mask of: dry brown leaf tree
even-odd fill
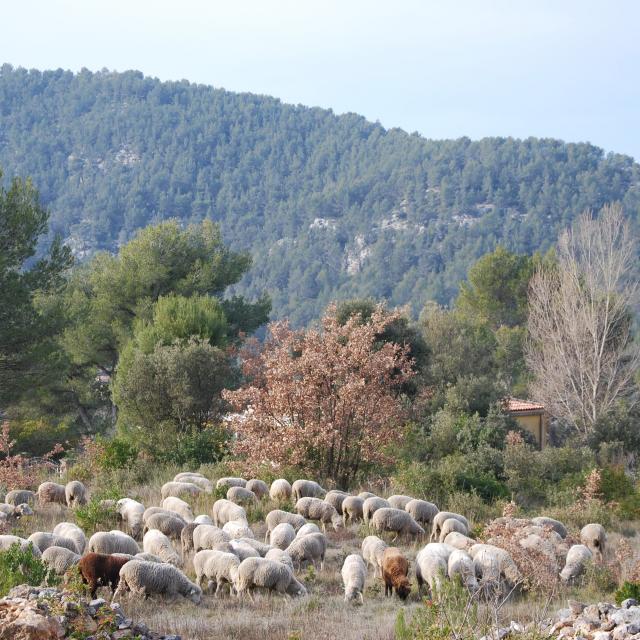
[[[572,425],[585,437],[591,433],[599,419],[607,414],[621,398],[626,397],[630,403],[637,401],[633,378],[640,362],[640,350],[634,341],[631,309],[639,285],[634,270],[638,258],[633,236],[619,204],[612,204],[604,207],[597,217],[586,211],[571,229],[566,230],[559,239],[556,265],[543,265],[534,275],[530,283],[529,296],[528,342],[526,346],[526,361],[534,376],[532,387],[533,396],[545,402],[552,414]]]
[[[379,305],[366,323],[358,315],[341,324],[336,317],[336,307],[331,305],[323,318],[319,329],[293,330],[285,321],[270,324],[270,336],[262,346],[254,342],[243,352],[243,368],[249,384],[238,390],[225,392],[224,396],[239,413],[230,417],[230,427],[238,434],[234,450],[251,468],[267,464],[275,469],[294,464],[317,477],[333,479],[338,485],[347,487],[365,466],[390,461],[389,444],[401,441],[405,414],[404,405],[397,389],[413,375],[412,362],[407,354],[408,346],[378,341],[385,328],[400,317],[399,313],[386,311]]]

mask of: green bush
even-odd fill
[[[96,440],[102,447],[102,452],[96,462],[102,470],[120,469],[129,467],[136,459],[139,453],[139,448],[128,439],[120,437],[116,437],[110,440],[98,437]]]
[[[33,555],[31,546],[23,550],[17,542],[7,550],[0,551],[0,597],[4,597],[13,587],[23,584],[34,586],[44,585],[53,586],[60,582],[59,578],[38,558]]]
[[[197,467],[203,464],[219,463],[228,453],[229,434],[224,429],[218,428],[207,428],[202,430],[177,435],[171,439],[171,445],[161,449],[156,456],[160,462]]]
[[[616,591],[614,596],[616,604],[619,605],[626,599],[631,598],[640,601],[640,582],[633,582],[625,581],[621,587]]]
[[[102,504],[102,500],[109,499],[116,499],[122,497],[115,492],[112,494],[97,494],[93,496],[89,502],[85,505],[76,509],[75,514],[76,521],[80,527],[86,531],[91,531],[110,530],[115,526],[117,513],[115,506],[109,506]]]

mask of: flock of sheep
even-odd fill
[[[430,534],[430,541],[419,550],[414,563],[419,594],[427,587],[434,596],[444,579],[458,579],[472,592],[484,586],[513,588],[523,578],[509,552],[488,542],[481,544],[469,536],[469,523],[463,515],[441,511],[433,503],[398,494],[385,499],[366,491],[354,496],[338,490],[327,491],[311,480],[276,480],[269,486],[261,480],[224,477],[214,483],[199,473],[184,472],[162,486],[162,505],[148,507],[130,498],[106,502],[115,509],[124,530],[99,531],[89,537],[73,522],[59,522],[51,532],[35,532],[27,538],[0,534],[0,550],[15,544],[29,548],[60,576],[76,565],[93,598],[99,585],[111,587],[114,601],[127,591],[142,597],[159,594],[169,597],[182,596],[199,604],[204,590],[219,594],[225,587],[240,598],[245,594],[252,599],[254,590],[269,590],[290,597],[306,595],[307,590],[295,574],[310,564],[322,571],[328,544],[326,533],[327,525],[337,531],[361,521],[377,534],[421,542]],[[505,518],[501,522],[516,531],[520,547],[567,557],[559,576],[565,583],[578,577],[592,557],[603,557],[607,536],[601,524],[589,524],[581,530],[581,543],[568,547],[566,527],[558,520],[542,517],[530,520]],[[382,538],[371,534],[363,539],[360,554],[347,555],[342,565],[341,574],[346,602],[362,603],[369,566],[384,583],[386,596],[395,592],[403,601],[411,592],[410,561],[398,547],[388,545]],[[87,491],[83,484],[75,480],[65,486],[50,482],[42,483],[36,493],[24,490],[9,491],[0,505],[0,522],[33,516],[32,506],[58,502],[71,508],[87,503]],[[257,539],[249,524],[246,507],[267,498],[282,505],[295,503],[294,512],[278,509],[270,511],[265,519],[266,531],[264,542]],[[226,490],[226,498],[214,502],[210,515],[195,515],[187,501],[216,490]],[[191,553],[196,582],[191,581],[182,570]]]

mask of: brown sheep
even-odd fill
[[[385,596],[391,596],[394,589],[399,597],[403,600],[407,598],[411,590],[411,585],[408,577],[409,567],[409,563],[400,550],[396,547],[389,547],[384,550],[382,562],[382,575],[385,585]]]
[[[113,594],[119,583],[119,572],[123,565],[131,559],[126,556],[119,556],[95,553],[91,552],[82,557],[78,564],[83,583],[88,584],[90,589],[91,597],[95,599],[98,586],[110,586]]]

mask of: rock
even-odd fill
[[[31,607],[26,607],[18,611],[18,615],[9,620],[2,617],[2,612],[0,609],[0,640],[57,640],[64,637],[65,633],[64,629],[57,619],[43,615]]]
[[[106,603],[105,599],[99,598],[89,602],[89,606],[97,610],[97,609],[106,604]]]
[[[572,614],[576,616],[580,615],[584,610],[587,605],[578,601],[573,600],[569,600],[568,603],[569,609]]]
[[[609,615],[609,618],[618,625],[633,623],[640,624],[640,607],[634,606],[624,609],[618,609]]]
[[[598,631],[593,634],[592,639],[593,640],[612,640],[612,635],[610,632],[602,631]]]

